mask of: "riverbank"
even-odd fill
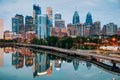
[[[79,50],[81,51],[74,50],[64,49],[56,47],[46,46],[42,45],[28,44],[16,44],[17,46],[30,47],[35,48],[39,48],[49,50],[60,52],[68,55],[75,56],[79,56],[84,57],[91,60],[93,59],[97,60],[98,59],[103,59],[115,62],[120,63],[120,59],[116,57],[106,56],[107,55],[102,55],[100,54],[102,53],[97,50]],[[93,52],[99,52],[99,54],[93,54]],[[91,52],[92,52],[92,53],[91,54]]]

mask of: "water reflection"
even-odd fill
[[[15,69],[19,71],[20,70],[30,68],[32,67],[31,73],[33,78],[42,77],[44,75],[50,75],[54,77],[56,76],[54,75],[60,76],[58,75],[62,72],[61,76],[62,74],[65,78],[67,76],[65,76],[66,74],[64,73],[70,73],[68,72],[73,70],[71,69],[75,70],[71,73],[73,75],[70,75],[71,77],[74,76],[75,79],[75,76],[73,74],[75,71],[76,79],[78,79],[79,75],[83,75],[83,76],[88,74],[87,71],[89,72],[90,71],[90,74],[88,75],[92,75],[91,73],[94,72],[96,72],[96,70],[92,70],[95,68],[95,64],[94,66],[91,62],[84,61],[84,63],[81,59],[81,61],[78,59],[71,57],[69,58],[64,56],[60,57],[59,55],[55,56],[57,55],[48,54],[48,52],[47,51],[43,51],[37,52],[29,50],[31,49],[25,48],[14,48],[9,47],[5,48],[0,48],[0,66],[3,66],[4,60],[4,55],[6,55],[2,53],[6,52],[7,55],[8,53],[12,55],[11,60],[12,58],[12,67],[13,65]],[[103,74],[102,75],[107,72],[104,72],[99,66],[99,74]],[[64,68],[66,64],[67,68],[64,69]],[[84,69],[85,66],[88,69]],[[54,80],[56,79],[52,79],[50,80]],[[67,64],[70,63],[71,65]],[[55,54],[54,51],[53,54]],[[81,68],[80,70],[78,69]],[[71,70],[66,70],[69,69]],[[91,76],[94,77],[96,76]],[[82,74],[81,72],[82,70]],[[82,79],[84,80],[84,78]],[[46,80],[48,80],[47,78]],[[97,72],[98,74],[98,71]],[[111,76],[111,73],[110,74]],[[29,75],[28,76],[29,78]]]

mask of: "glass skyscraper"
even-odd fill
[[[19,30],[19,32],[21,35],[24,31],[25,33],[24,22],[24,16],[19,14],[16,14],[15,16],[18,20]]]
[[[33,17],[31,16],[26,16],[25,19],[25,32],[31,31],[35,31],[33,29]]]
[[[41,7],[34,5],[33,6],[33,26],[34,24],[33,30],[37,32],[35,33],[38,33],[37,30],[38,32],[37,27],[38,29],[37,24],[38,20],[37,22],[37,16],[41,14]]]
[[[79,15],[77,11],[75,11],[73,17],[73,21],[72,19],[74,25],[75,24],[76,24],[80,22]]]
[[[37,24],[38,28],[37,30],[38,34],[37,32],[38,38],[43,38],[43,39],[49,36],[50,36],[50,27],[49,23],[48,16],[47,14],[40,14],[42,15],[38,15],[38,26]]]
[[[13,17],[12,20],[12,32],[18,34],[19,34],[19,19],[15,17]]]
[[[61,15],[58,11],[55,15],[55,20],[61,19]]]
[[[92,22],[92,16],[90,12],[88,12],[86,16],[86,19],[85,26],[89,26],[87,25],[92,24],[93,20]]]

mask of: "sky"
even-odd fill
[[[120,28],[120,0],[0,0],[0,19],[1,17],[4,21],[4,30],[9,30],[11,31],[12,26],[11,22],[11,18],[15,16],[17,14],[21,14],[25,16],[27,15],[32,16],[33,16],[33,4],[39,5],[40,6],[42,10],[42,14],[45,14],[46,12],[46,7],[51,6],[53,11],[53,16],[56,12],[60,12],[62,15],[62,19],[65,20],[66,26],[68,23],[72,23],[72,19],[74,12],[74,11],[78,11],[78,13],[80,17],[80,22],[84,23],[86,19],[86,15],[89,11],[92,15],[93,22],[98,21],[102,22],[101,23],[101,28],[104,25],[109,23],[112,22],[119,26]]]

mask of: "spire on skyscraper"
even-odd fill
[[[90,12],[88,12],[86,16],[86,20],[85,25],[86,27],[87,25],[92,23],[92,16]]]
[[[75,24],[76,24],[80,22],[79,15],[77,11],[75,11],[73,17],[73,21],[72,19],[74,25]]]

